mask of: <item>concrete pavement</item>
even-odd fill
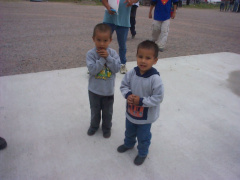
[[[137,154],[136,148],[120,155],[115,149],[123,142],[124,135],[125,101],[119,91],[120,82],[124,75],[117,74],[116,83],[112,135],[110,139],[103,139],[101,129],[94,136],[90,137],[86,134],[89,124],[90,113],[87,90],[88,78],[86,67],[0,77],[0,135],[8,141],[8,147],[0,152],[0,180],[66,180],[114,180],[128,179],[136,180],[240,180],[240,99],[239,89],[240,55],[233,53],[217,53],[213,54],[186,56],[173,58],[161,59],[155,67],[160,71],[165,87],[165,97],[161,107],[161,116],[152,126],[153,137],[149,155],[144,164],[138,167],[133,164],[133,160]],[[135,61],[127,64],[129,69],[137,65]]]

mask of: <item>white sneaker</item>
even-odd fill
[[[123,74],[125,74],[127,71],[126,65],[124,64],[122,64],[120,69],[120,73]]]

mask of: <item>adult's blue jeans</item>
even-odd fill
[[[235,2],[234,1],[234,5],[233,12],[237,12],[239,3]]]
[[[126,54],[127,50],[126,43],[128,35],[129,28],[128,27],[118,26],[114,24],[106,23],[107,24],[112,28],[112,34],[115,30],[116,31],[117,37],[119,48],[119,54],[121,62],[121,64],[126,64]]]
[[[151,144],[151,139],[152,135],[150,131],[151,129],[151,125],[153,124],[142,124],[142,125],[131,123],[127,118],[126,121],[126,129],[125,134],[124,145],[129,148],[135,147],[134,146],[136,142],[136,137],[138,141],[138,145],[137,147],[138,151],[138,155],[142,157],[146,157],[148,153],[150,144]]]

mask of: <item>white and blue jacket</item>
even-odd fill
[[[160,103],[162,102],[164,95],[164,89],[162,81],[159,72],[154,68],[153,67],[148,71],[145,74],[141,75],[138,67],[135,67],[135,68],[126,73],[121,83],[120,89],[123,96],[127,99],[127,98],[131,93],[140,97],[140,101],[139,106],[132,105],[126,104],[126,118],[131,122],[135,124],[147,124],[152,123],[157,120],[160,114]]]

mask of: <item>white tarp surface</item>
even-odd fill
[[[90,121],[90,112],[87,87],[88,81],[87,67],[10,76],[0,77],[0,135],[8,141],[8,147],[0,152],[0,180],[7,180],[87,180],[165,180],[240,180],[240,87],[240,55],[232,53],[216,53],[163,59],[159,60],[155,67],[160,71],[165,87],[165,96],[161,108],[161,115],[158,121],[153,124],[152,129],[153,138],[148,157],[142,166],[137,167],[133,164],[133,160],[137,154],[136,148],[120,155],[116,150],[123,142],[125,126],[125,101],[120,93],[119,86],[123,76],[118,72],[116,80],[112,135],[110,139],[104,139],[100,130],[92,137],[87,136],[87,131]],[[137,62],[127,62],[128,69],[135,67]]]

